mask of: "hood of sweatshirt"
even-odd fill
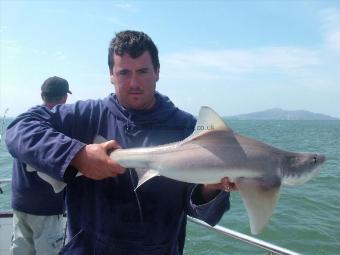
[[[150,109],[144,110],[133,110],[124,108],[119,102],[115,94],[111,94],[106,98],[104,99],[104,103],[109,110],[114,116],[125,134],[124,142],[128,147],[137,145],[135,144],[131,144],[131,138],[135,141],[139,140],[138,138],[142,139],[142,138],[148,130],[154,130],[152,131],[161,130],[172,129],[172,126],[176,128],[179,123],[171,123],[172,116],[178,112],[179,110],[171,101],[168,97],[156,92],[155,97],[156,101],[154,106]],[[143,143],[138,145],[144,145],[144,141]]]
[[[134,126],[145,127],[164,125],[164,124],[178,109],[171,101],[168,97],[156,92],[155,97],[156,101],[154,106],[150,109],[144,110],[133,110],[124,108],[119,102],[115,93],[106,98],[107,103],[106,105],[115,116],[120,120],[124,122],[128,125]]]

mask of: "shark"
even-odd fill
[[[303,153],[287,151],[239,134],[231,129],[216,112],[209,107],[203,106],[200,110],[196,126],[193,133],[182,141],[157,146],[141,148],[117,149],[110,153],[110,157],[125,168],[133,168],[137,172],[139,180],[136,189],[155,176],[164,176],[178,181],[201,184],[210,184],[219,183],[223,177],[228,177],[236,185],[246,209],[252,234],[259,234],[269,222],[279,198],[280,191],[282,186],[294,186],[303,184],[319,174],[320,167],[326,160],[325,155],[318,153]],[[56,192],[62,190],[66,184],[56,180],[46,174],[38,172],[39,176],[51,184]],[[105,142],[104,138],[97,136],[93,143]]]

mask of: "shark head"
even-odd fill
[[[326,159],[325,155],[321,154],[313,153],[293,153],[287,155],[284,159],[281,170],[282,176],[282,183],[289,186],[296,185],[300,185],[310,180],[319,173],[319,167],[324,163]]]

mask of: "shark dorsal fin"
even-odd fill
[[[214,131],[220,131],[233,132],[233,130],[228,126],[227,126],[223,120],[214,110],[207,106],[202,106],[200,110],[196,125],[193,133],[188,137],[182,141],[182,145],[188,142],[192,141],[201,137],[205,135],[206,133]]]
[[[202,106],[200,110],[199,115],[195,129],[194,133],[192,134],[197,134],[202,132],[203,131],[210,130],[219,131],[217,130],[224,131],[232,131],[232,129],[226,125],[220,116],[213,110],[210,107],[206,106]]]

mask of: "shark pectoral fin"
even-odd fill
[[[139,180],[136,188],[134,189],[136,190],[144,183],[152,178],[156,176],[159,176],[159,172],[155,170],[149,169],[145,169],[137,168],[135,170],[138,176],[138,180]]]
[[[261,232],[270,219],[274,209],[279,197],[281,182],[278,177],[270,177],[272,178],[262,179],[263,178],[256,179],[238,178],[236,181],[236,185],[239,191],[247,211],[250,224],[251,232],[253,234],[257,234]]]
[[[37,172],[38,176],[45,181],[51,185],[55,193],[59,193],[60,192],[65,188],[67,184],[65,182],[59,181],[50,176],[46,174],[41,172]]]

